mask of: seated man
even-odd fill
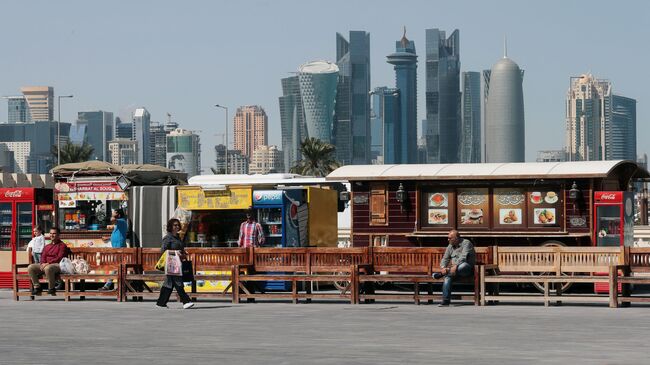
[[[449,244],[441,261],[441,272],[432,274],[435,279],[445,277],[443,285],[443,298],[442,302],[439,306],[444,307],[449,306],[451,299],[451,292],[453,280],[457,277],[467,277],[473,274],[475,262],[475,251],[473,245],[469,240],[461,238],[458,230],[451,230],[448,235],[448,240]]]
[[[40,263],[32,264],[28,266],[28,270],[33,286],[32,295],[38,295],[42,292],[42,288],[40,287],[39,278],[45,275],[48,281],[48,294],[52,295],[56,295],[56,291],[55,286],[57,277],[59,276],[61,271],[59,265],[62,258],[67,257],[68,249],[66,245],[59,239],[60,231],[58,227],[53,227],[50,231],[51,243],[45,246],[42,251]]]

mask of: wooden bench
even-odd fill
[[[446,247],[426,248],[386,247],[371,247],[371,265],[366,274],[361,273],[356,277],[359,282],[358,286],[364,290],[358,296],[358,300],[370,301],[380,299],[402,300],[406,298],[411,299],[418,305],[423,299],[431,302],[435,299],[441,300],[442,296],[438,294],[433,294],[432,283],[443,283],[444,278],[434,279],[431,274],[441,271],[440,266]],[[489,255],[490,251],[487,247],[475,247],[477,264],[475,267],[473,276],[457,279],[454,283],[465,283],[474,285],[474,292],[472,296],[462,295],[453,296],[462,300],[472,300],[477,306],[479,301],[478,293],[479,283],[478,277],[479,263],[491,263]],[[403,292],[377,293],[375,286],[376,282],[393,283],[407,283],[413,285],[413,292]],[[422,294],[420,288],[422,283],[427,284],[427,294]]]
[[[126,301],[130,298],[134,300],[141,301],[145,298],[153,299],[157,299],[159,294],[150,287],[148,283],[153,282],[161,282],[165,280],[166,275],[161,271],[154,268],[161,255],[160,248],[138,248],[138,256],[137,262],[123,265],[122,270],[122,283],[124,288],[122,292],[123,300]]]
[[[616,304],[621,304],[624,306],[629,306],[631,302],[650,302],[650,295],[634,295],[634,291],[630,286],[637,285],[650,284],[650,248],[626,247],[625,249],[626,265],[620,267],[622,275],[616,278],[617,283],[612,284],[616,287],[621,284],[621,292],[615,291],[616,299]]]
[[[240,299],[247,298],[270,298],[291,299],[292,303],[297,303],[300,298],[309,301],[314,298],[341,299],[348,299],[352,304],[357,302],[356,276],[359,271],[359,267],[367,264],[369,260],[367,249],[363,248],[254,248],[253,253],[253,263],[246,265],[237,265],[234,270],[233,279],[233,293],[233,303],[239,303]],[[251,292],[245,283],[249,282],[258,283],[268,281],[289,281],[291,286],[290,292]],[[349,284],[337,293],[330,293],[312,292],[310,284],[317,282],[334,282],[343,281]],[[298,286],[301,282],[306,284],[303,291],[298,291]]]
[[[64,283],[64,297],[67,302],[73,297],[78,297],[82,300],[89,296],[96,297],[114,297],[118,301],[122,301],[122,286],[121,269],[122,265],[134,263],[137,261],[137,248],[73,248],[70,257],[71,260],[78,258],[84,259],[89,265],[89,273],[85,274],[62,274],[61,277]],[[86,290],[86,281],[103,282],[108,280],[113,280],[113,289],[104,291],[98,290],[94,290],[90,291]]]
[[[493,258],[495,264],[481,265],[480,270],[480,304],[485,305],[486,301],[542,301],[546,307],[552,299],[549,294],[549,285],[555,283],[609,283],[609,297],[593,296],[562,295],[558,289],[555,300],[588,302],[601,301],[608,301],[611,308],[616,306],[615,294],[617,270],[625,262],[624,251],[617,247],[494,247]],[[487,295],[486,290],[486,285],[491,283],[541,283],[544,288],[543,296],[535,295]],[[594,273],[606,273],[598,276]]]

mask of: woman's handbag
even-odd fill
[[[192,261],[187,260],[189,261],[183,261],[182,264],[182,281],[185,282],[189,282],[194,281],[194,277],[193,270]]]
[[[165,251],[161,256],[155,266],[155,269],[162,271],[165,271],[165,267],[167,260],[168,251]]]
[[[182,276],[182,264],[180,256],[177,251],[168,251],[165,267],[165,274],[172,276]]]

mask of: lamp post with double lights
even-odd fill
[[[60,131],[61,108],[61,98],[73,98],[73,95],[59,95],[58,98],[58,109],[57,130],[57,165],[60,165],[60,136],[61,138]]]
[[[225,124],[225,142],[226,146],[225,151],[225,173],[227,176],[228,172],[228,122],[229,124],[228,117],[228,107],[223,106],[215,103],[215,107],[220,108],[225,110],[225,117],[226,115]]]

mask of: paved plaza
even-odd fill
[[[650,307],[639,306],[611,309],[605,306],[569,305],[545,308],[541,305],[505,305],[482,307],[464,305],[441,308],[434,305],[416,305],[405,303],[382,303],[353,305],[342,303],[313,303],[309,304],[271,303],[233,304],[226,302],[198,302],[194,310],[180,310],[180,303],[170,303],[170,309],[156,309],[153,302],[124,303],[102,300],[64,302],[61,297],[47,297],[34,301],[12,301],[10,291],[0,291],[0,364],[287,364],[471,364],[577,363],[590,364],[648,364],[647,344],[650,333]]]

